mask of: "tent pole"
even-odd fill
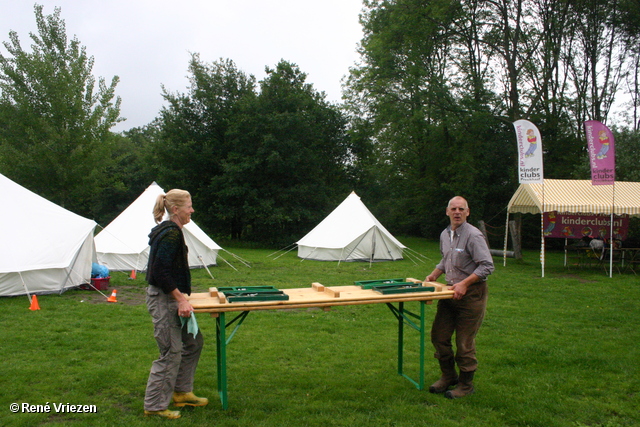
[[[275,260],[286,254],[292,250],[296,248],[296,245],[293,245],[292,247],[285,252],[284,252],[273,259]],[[315,249],[314,250],[315,252]]]
[[[287,252],[293,249],[296,245],[296,243],[291,243],[293,244],[288,245],[283,248],[276,251],[266,256],[269,257],[270,257],[281,251],[288,249]],[[289,249],[290,248],[292,249]]]
[[[507,212],[505,227],[505,237],[504,241],[503,258],[503,266],[506,266],[507,250],[508,234],[509,226],[508,228],[509,220],[509,212]]]
[[[219,255],[219,254],[218,252],[218,257],[219,257],[228,265],[233,269],[236,271],[238,271],[237,268],[236,268],[224,258],[223,257]]]
[[[613,181],[612,192],[612,206],[610,222],[610,274],[610,278],[612,278],[613,255],[614,247],[613,242],[614,244],[613,238],[614,220],[615,198],[615,181]]]
[[[21,272],[18,272],[19,275],[24,288],[29,300],[30,305],[32,303],[32,299],[25,282],[22,276]]]
[[[95,290],[101,294],[102,294],[103,297],[105,297],[105,299],[108,299],[109,297],[103,293],[92,284],[91,281],[87,284],[90,286]]]
[[[610,269],[609,274],[610,278],[612,278],[612,274],[613,256],[614,247],[613,243],[613,231],[614,215],[612,210],[610,220],[611,227],[610,230],[610,244],[609,242],[610,250]]]
[[[228,253],[247,267],[250,268],[251,268],[250,262],[247,260],[245,260],[241,257],[236,254],[232,253],[229,251],[223,248],[220,249]],[[294,248],[290,249],[291,250]]]
[[[215,280],[209,269],[206,265],[204,261],[202,256],[200,255],[198,255],[198,258],[202,264],[203,267],[205,268],[212,279],[213,280]]]
[[[372,241],[373,239],[373,242],[370,260],[370,264],[369,268],[371,269],[372,267],[372,263],[374,259],[375,255],[376,247],[376,229],[374,228],[373,236]]]
[[[415,261],[419,261],[423,263],[425,262],[421,260],[420,259],[415,257],[410,251],[406,251],[406,253],[403,253],[403,256],[405,256],[410,260],[412,261],[415,266],[418,266],[418,263]]]
[[[422,258],[431,261],[431,258],[428,257],[416,251],[409,247],[404,248],[421,262],[425,262],[419,259]]]

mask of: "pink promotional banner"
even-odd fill
[[[599,238],[605,240],[609,240],[611,235],[611,217],[608,215],[598,215],[562,214],[555,212],[545,212],[543,220],[543,230],[544,237],[575,239],[580,239],[584,237]],[[626,240],[629,224],[629,216],[613,217],[613,238],[622,241]]]
[[[534,124],[526,120],[518,120],[513,123],[516,134],[518,150],[518,167],[519,183],[523,184],[538,183],[543,183],[544,179],[543,174],[543,154],[541,136],[539,131]]]
[[[607,126],[598,121],[592,120],[590,121],[585,121],[585,128],[592,180],[592,185],[613,185],[615,181],[615,149],[614,136]]]

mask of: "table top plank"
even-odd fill
[[[201,293],[194,293],[188,298],[196,313],[206,312],[213,313],[240,311],[323,307],[394,302],[417,301],[427,301],[452,298],[454,292],[445,285],[437,282],[422,282],[415,279],[406,279],[415,283],[421,283],[426,287],[435,287],[434,291],[417,292],[393,294],[383,294],[371,289],[363,289],[359,286],[325,286],[316,282],[309,287],[303,288],[281,289],[290,298],[285,301],[252,301],[230,302],[215,288],[210,288],[209,292]]]

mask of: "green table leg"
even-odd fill
[[[216,337],[217,359],[217,384],[222,406],[222,408],[226,410],[228,408],[227,391],[226,353],[226,347],[227,343],[226,338],[226,330],[225,313],[221,311],[216,319]]]
[[[222,404],[222,408],[226,410],[228,407],[227,384],[227,357],[226,348],[250,312],[246,311],[240,313],[227,324],[226,321],[225,312],[218,313],[218,317],[216,319],[216,337],[217,359],[217,371],[218,375],[217,382],[218,390]],[[227,338],[226,328],[234,324],[236,322],[238,322],[234,329]]]
[[[425,345],[425,301],[420,301],[420,316],[404,309],[404,302],[400,302],[398,308],[389,303],[386,304],[398,319],[398,373],[407,379],[412,383],[420,390],[424,389],[424,367]],[[227,381],[226,358],[227,360],[226,349],[227,345],[231,340],[249,313],[248,311],[242,313],[232,320],[228,326],[226,322],[225,312],[219,312],[216,321],[217,374],[218,372],[217,384],[223,410],[228,408]],[[417,382],[404,373],[404,326],[405,322],[410,326],[419,332],[420,345],[419,368],[419,378]],[[226,328],[239,320],[234,330],[227,339],[226,332]],[[418,319],[418,324],[414,323],[410,317]]]
[[[425,345],[425,301],[420,301],[420,314],[419,316],[409,311],[404,309],[404,302],[399,302],[397,308],[390,303],[386,303],[398,320],[398,374],[406,378],[420,390],[424,389],[424,367]],[[413,379],[404,373],[404,326],[405,322],[410,326],[419,332],[419,339],[420,345],[419,354],[419,377],[417,381]],[[413,322],[410,317],[418,318],[418,324]]]

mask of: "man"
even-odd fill
[[[454,292],[453,299],[439,300],[436,314],[432,327],[431,338],[442,373],[442,377],[429,388],[430,393],[445,393],[445,397],[453,399],[467,396],[474,392],[473,379],[478,363],[475,354],[475,337],[484,318],[488,293],[486,279],[494,270],[493,261],[486,240],[479,230],[467,222],[469,211],[468,203],[464,198],[457,196],[450,200],[445,213],[450,218],[450,225],[440,235],[440,248],[442,259],[431,274],[426,277],[426,281],[436,281],[441,274],[446,274],[446,282]],[[454,331],[456,336],[456,354],[454,354],[451,341]],[[456,363],[461,374],[456,373]],[[455,390],[448,389],[456,384]]]

